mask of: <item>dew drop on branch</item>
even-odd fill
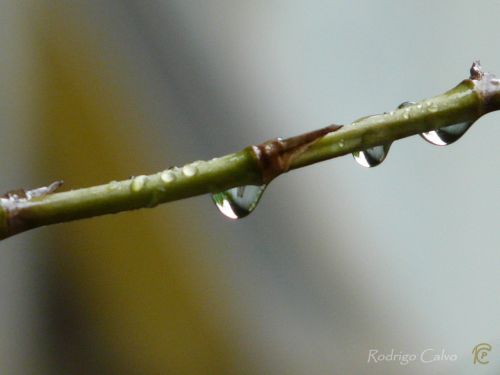
[[[430,143],[434,145],[440,146],[444,146],[453,143],[462,137],[471,126],[472,126],[473,122],[465,122],[451,125],[441,128],[420,134],[423,139]]]
[[[453,143],[462,137],[468,129],[472,126],[473,122],[464,122],[460,123],[451,125],[441,128],[420,134],[423,139],[434,145],[440,146],[444,146]],[[424,104],[429,112],[433,113],[437,112],[439,108],[438,108],[437,104],[430,101],[428,101]],[[408,101],[402,103],[398,106],[398,110],[399,109],[405,108],[416,104],[417,103]]]
[[[107,189],[110,191],[113,191],[119,189],[120,185],[116,180],[112,180],[114,181],[109,182]]]
[[[416,104],[416,102],[410,101],[407,101],[403,102],[399,105],[398,105],[397,109],[400,109],[411,106]]]
[[[369,168],[377,166],[383,162],[387,155],[391,145],[390,143],[385,145],[377,146],[361,151],[355,152],[352,154],[356,162],[361,166]]]
[[[175,181],[176,180],[176,176],[175,172],[169,169],[162,172],[161,171],[160,178],[165,184],[168,184]]]
[[[182,168],[182,174],[186,177],[191,177],[195,176],[198,172],[198,170],[196,166],[195,166],[194,163],[186,165]]]
[[[355,160],[358,164],[364,167],[369,168],[377,166],[382,163],[385,159],[390,149],[391,143],[388,144],[376,146],[352,153]],[[405,102],[398,107],[398,109],[404,107],[406,103],[411,106],[412,102]],[[367,116],[357,120],[354,124],[359,121],[372,116]]]
[[[240,219],[250,214],[256,207],[267,185],[258,186],[252,185],[246,185],[248,186],[235,187],[219,193],[213,194],[212,199],[221,213],[231,219]]]
[[[131,190],[134,192],[140,192],[143,188],[145,185],[148,179],[148,177],[144,175],[139,175],[141,176],[134,177],[131,183]]]
[[[355,152],[352,154],[356,162],[361,166],[369,168],[377,166],[381,164],[385,159],[390,149],[391,143],[388,144],[377,146],[361,151]],[[403,119],[410,119],[410,110],[409,108],[417,103],[410,101],[406,101],[398,105],[397,109],[406,109],[403,113]],[[422,105],[418,105],[421,107],[416,106],[421,110]],[[392,111],[391,114],[395,114]]]

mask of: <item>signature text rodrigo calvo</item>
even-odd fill
[[[457,354],[453,353],[447,353],[444,348],[440,350],[432,348],[427,348],[418,353],[407,353],[393,349],[389,352],[382,352],[377,349],[369,349],[367,363],[375,363],[394,362],[404,366],[417,361],[423,363],[430,363],[442,361],[448,361],[453,362],[457,360],[458,358]]]

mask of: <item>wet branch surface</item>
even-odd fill
[[[464,131],[475,121],[486,113],[500,109],[500,82],[494,75],[483,72],[477,61],[471,66],[470,77],[443,94],[414,103],[403,105],[390,112],[361,118],[346,126],[334,125],[286,139],[277,138],[258,145],[250,146],[239,152],[210,160],[193,162],[182,167],[176,167],[150,175],[144,175],[121,181],[113,181],[107,184],[63,192],[56,192],[62,183],[58,180],[48,186],[30,190],[20,189],[6,193],[0,199],[0,240],[36,227],[147,207],[208,193],[215,194],[230,189],[249,185],[262,186],[269,183],[280,174],[318,162],[352,153],[364,155],[365,159],[371,154],[367,150],[375,151],[382,146],[387,147],[396,140],[418,134],[447,134],[440,129],[449,129],[457,124],[467,124]]]

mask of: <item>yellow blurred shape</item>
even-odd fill
[[[217,268],[195,258],[192,249],[209,246],[205,240],[192,234],[204,230],[191,227],[190,218],[174,207],[144,210],[57,226],[50,231],[56,238],[54,243],[56,263],[55,272],[76,319],[70,326],[76,332],[67,336],[83,338],[81,343],[67,342],[68,346],[77,345],[99,361],[99,366],[139,374],[217,374],[234,373],[238,349],[232,346],[228,327],[221,319],[227,307],[223,293],[218,291]],[[64,178],[72,189],[125,177],[144,168],[148,159],[148,146],[140,129],[148,117],[142,112],[135,93],[125,92],[116,77],[123,79],[126,62],[121,55],[102,60],[99,36],[93,24],[82,28],[82,19],[75,27],[72,21],[78,12],[60,5],[54,6],[41,17],[39,36],[42,88],[40,101],[43,117],[40,130],[43,147],[42,171],[47,178]]]

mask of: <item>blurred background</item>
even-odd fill
[[[235,223],[220,215],[207,195],[144,210],[39,229],[1,242],[0,249],[0,374],[498,374],[500,370],[500,241],[499,112],[485,116],[455,145],[435,148],[416,136],[396,142],[382,166],[367,170],[346,156],[290,173],[272,183],[254,214]],[[93,185],[229,153],[276,136],[289,136],[334,123],[347,123],[361,116],[391,110],[405,100],[416,100],[441,93],[466,78],[473,59],[480,58],[485,69],[500,74],[499,34],[500,1],[345,1],[113,0],[103,1],[0,1],[0,121],[0,189],[37,187],[64,178],[67,189]],[[398,361],[368,362],[369,351],[418,354],[427,349],[457,355],[457,361],[413,362],[403,367]],[[488,365],[473,365],[472,348],[483,341],[492,345]]]

